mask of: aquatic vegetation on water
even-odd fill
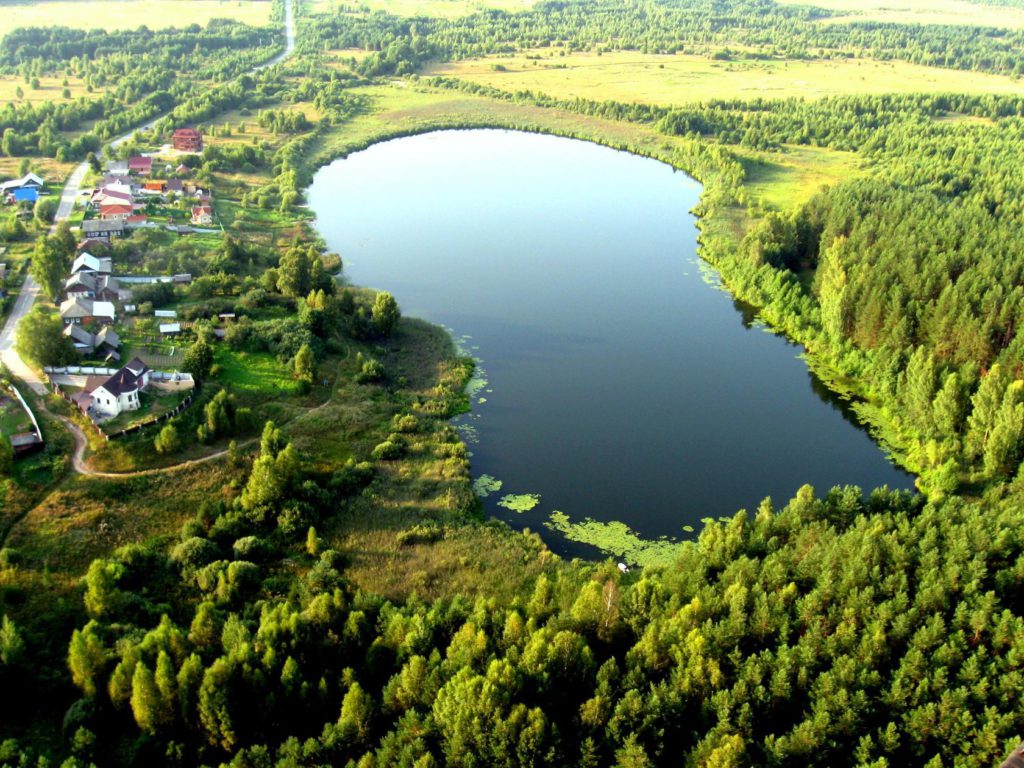
[[[586,517],[582,522],[572,522],[564,512],[554,511],[544,526],[560,533],[570,540],[591,545],[630,564],[635,564],[644,567],[657,567],[671,565],[679,556],[680,542],[664,537],[652,540],[642,538],[622,522],[600,522]]]
[[[540,499],[540,494],[509,494],[501,498],[498,502],[498,506],[520,513],[528,512],[535,508],[539,503]]]
[[[470,424],[465,423],[455,424],[455,428],[459,433],[465,443],[470,444],[479,444],[479,433],[476,427]]]
[[[502,485],[501,481],[487,474],[483,474],[473,481],[473,489],[476,495],[481,498],[485,498],[501,489]]]

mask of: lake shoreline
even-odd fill
[[[346,273],[354,283],[375,285],[380,288],[388,290],[396,295],[406,308],[407,313],[411,301],[412,303],[412,313],[423,316],[424,312],[418,312],[419,308],[414,302],[421,300],[417,296],[417,290],[414,278],[404,274],[403,280],[414,280],[414,284],[402,288],[401,280],[397,283],[393,281],[381,280],[359,273],[359,269],[351,268],[353,262],[351,249],[335,247],[340,244],[332,239],[332,227],[336,216],[326,217],[322,214],[324,209],[317,198],[318,192],[315,184],[310,197],[310,209],[320,214],[318,218],[314,223],[320,235],[331,244],[332,250],[340,250],[346,258]],[[407,137],[398,137],[414,141],[419,140],[421,145],[423,141],[440,141],[439,137],[452,133],[457,136],[459,143],[469,141],[472,136],[482,133],[517,137],[517,141],[522,140],[531,134],[543,134],[546,138],[554,136],[546,132],[538,131],[524,132],[500,128],[496,131],[492,130],[481,132],[467,131],[461,127],[453,130],[458,133],[447,130],[433,130],[425,131],[426,134],[433,134],[433,136],[425,136],[419,133],[414,140]],[[522,530],[526,528],[537,530],[537,517],[527,520],[523,520],[519,510],[515,505],[516,501],[516,494],[525,493],[529,496],[535,489],[529,487],[530,483],[526,482],[513,483],[504,489],[512,494],[501,506],[516,513],[513,517],[503,514],[501,518],[515,529]],[[797,490],[795,483],[788,492],[784,493],[777,490],[772,492],[755,496],[751,495],[747,497],[747,501],[731,504],[726,508],[722,508],[710,516],[720,516],[724,514],[734,512],[736,508],[744,507],[750,508],[760,501],[763,495],[771,495],[779,503]],[[616,151],[608,157],[620,157],[627,164],[644,157],[620,147],[611,146],[607,143],[597,142],[585,142],[580,147],[595,147],[603,151],[602,147],[607,147]],[[492,446],[485,446],[484,453],[473,459],[474,474],[477,478],[482,474],[493,474],[488,463],[492,458],[487,455],[487,449]],[[670,180],[675,179],[674,174],[681,169],[671,163],[666,163],[663,159],[655,157],[649,157],[645,159],[657,160],[655,166],[660,169],[657,173]],[[695,222],[690,221],[691,217],[684,214],[680,216],[680,212],[684,207],[677,206],[667,211],[664,217],[674,219],[676,226],[687,226],[693,223],[701,224],[699,219]],[[378,141],[370,145],[379,150],[378,157],[381,152],[388,153],[395,153],[400,145],[391,137],[383,137]],[[636,540],[652,546],[663,546],[666,541],[657,534],[655,536],[643,535],[637,536],[635,532],[642,529],[635,529],[631,526],[627,533],[634,536]],[[685,210],[696,210],[700,208],[708,190],[696,188],[693,197],[685,206]],[[686,523],[687,533],[692,532],[704,517],[698,516],[694,513],[689,513],[679,523]],[[428,312],[426,316],[430,319],[428,321],[446,328],[457,327],[457,324],[453,324],[450,320]],[[339,196],[339,190],[333,189],[330,194],[330,200],[338,200],[341,208],[357,205],[357,201],[347,200]],[[731,291],[725,290],[726,295],[730,296],[730,305],[726,311],[730,325],[735,319],[735,310],[732,305],[736,295]],[[555,500],[549,502],[545,493],[545,510],[551,509],[550,504],[556,504],[555,511],[561,510],[561,505]],[[805,362],[800,362],[800,369],[803,379],[809,374]],[[495,509],[493,500],[486,505],[489,506],[488,513],[493,515],[502,511]],[[616,520],[589,521],[583,518],[584,523],[610,524]],[[701,248],[700,244],[697,238],[697,229],[692,236],[695,250]],[[682,267],[682,263],[676,263],[674,257],[667,260],[674,269]],[[613,551],[605,546],[604,551],[620,554],[625,549],[621,546]],[[418,275],[419,282],[425,282],[430,279],[431,275],[427,274]],[[317,174],[318,183],[322,183],[323,175],[326,170],[322,168]],[[364,181],[355,184],[361,187],[361,194],[367,194]],[[403,222],[403,226],[411,226],[415,229],[418,225],[414,222]],[[412,164],[409,157],[404,157],[405,168]],[[512,200],[502,205],[514,208],[515,204]],[[351,160],[354,153],[348,151],[343,159],[347,158]],[[507,351],[501,347],[497,347],[498,353],[504,355]],[[453,341],[457,344],[467,341],[464,339],[454,338]],[[410,204],[400,206],[401,211],[414,206]],[[355,261],[365,268],[366,264],[357,257]],[[421,222],[419,226],[424,229],[429,229],[429,225]],[[398,245],[393,245],[393,249],[401,250],[404,246]],[[473,329],[462,326],[457,329],[463,331]],[[679,240],[670,238],[666,243],[679,242]],[[566,533],[565,526],[560,524],[561,533]],[[578,512],[571,515],[575,519],[580,519]],[[693,254],[699,258],[702,254],[699,250]],[[878,450],[872,442],[871,447],[873,452]],[[705,291],[710,289],[702,285],[700,290]],[[568,554],[578,554],[578,552],[573,552],[570,547]],[[861,484],[866,488],[875,487],[872,485]],[[550,539],[551,533],[546,532],[545,537]],[[464,216],[468,215],[472,218],[472,211],[469,215],[463,211]],[[476,356],[475,352],[468,350],[471,355]],[[427,204],[427,202],[421,202],[420,207]],[[389,228],[393,226],[394,222],[389,222]],[[818,482],[819,486],[829,484]],[[691,184],[696,185],[696,180],[692,180]],[[584,328],[576,332],[584,332]],[[464,433],[463,439],[468,441]],[[552,372],[545,374],[550,377]],[[687,179],[693,178],[687,174]],[[626,523],[631,522],[626,517]],[[425,150],[423,154],[430,154]],[[405,250],[414,250],[409,247]],[[456,291],[457,296],[461,291]],[[834,408],[834,403],[829,405]],[[495,128],[489,125],[489,129]],[[373,234],[369,238],[373,240]],[[589,152],[590,150],[579,150]],[[786,387],[787,390],[793,387]],[[388,148],[388,144],[393,145]],[[613,267],[610,262],[609,267]],[[476,447],[471,445],[471,449]],[[875,484],[880,486],[880,482]]]

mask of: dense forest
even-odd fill
[[[133,764],[267,766],[330,765],[594,765],[644,766],[679,761],[706,766],[783,765],[993,765],[1019,735],[1017,700],[1024,626],[1018,607],[1024,548],[1018,511],[952,502],[924,505],[919,496],[877,493],[865,500],[857,489],[836,490],[818,500],[807,487],[781,511],[766,502],[752,515],[707,525],[696,542],[682,545],[678,564],[664,573],[623,577],[611,564],[583,567],[554,580],[542,575],[532,592],[506,606],[489,599],[391,602],[357,591],[345,580],[345,554],[323,549],[313,525],[372,479],[372,465],[351,465],[327,477],[305,472],[301,458],[268,423],[256,458],[234,503],[204,505],[170,548],[129,546],[90,566],[83,600],[90,621],[73,632],[66,661],[81,696],[64,717],[63,731],[79,761],[104,763],[126,748]],[[35,640],[8,622],[3,633],[1,673],[10,685],[26,680],[33,669]],[[19,760],[13,742],[0,757]],[[426,528],[405,536],[440,535]]]
[[[336,518],[378,511],[379,486],[397,474],[392,460],[416,444],[442,456],[447,480],[417,493],[445,492],[452,505],[386,537],[401,549],[442,543],[460,528],[487,529],[468,487],[469,454],[446,420],[465,403],[457,385],[432,381],[433,402],[389,378],[379,360],[359,358],[355,378],[376,388],[360,394],[386,409],[385,440],[334,466],[297,446],[273,420],[262,424],[226,390],[201,394],[199,407],[174,423],[176,442],[256,435],[250,450],[231,442],[217,495],[189,513],[178,532],[114,548],[90,565],[70,603],[41,616],[15,576],[32,565],[16,547],[0,548],[0,688],[20,693],[0,701],[0,766],[480,766],[910,766],[984,768],[998,763],[1023,737],[1019,692],[1024,672],[1024,235],[1024,185],[1019,172],[1024,135],[1024,98],[964,94],[726,100],[676,107],[553,98],[536,92],[509,93],[449,78],[410,79],[403,83],[638,125],[679,140],[671,160],[704,182],[702,255],[717,266],[731,290],[808,348],[815,361],[921,483],[922,494],[801,489],[795,498],[708,523],[669,568],[621,573],[612,562],[551,562],[519,595],[426,598],[416,590],[389,599],[358,587],[349,553],[322,535]],[[166,112],[160,131],[245,109],[253,124],[281,141],[214,145],[189,161],[200,181],[237,169],[260,178],[239,196],[239,209],[295,217],[321,138],[375,108],[358,87],[416,73],[425,62],[544,47],[718,54],[788,58],[862,57],[1012,74],[1024,72],[1021,31],[876,23],[830,24],[830,11],[752,0],[708,3],[563,0],[515,14],[492,10],[447,20],[349,11],[305,19],[300,59],[281,69],[243,74],[281,48],[266,32],[227,24],[143,33],[20,30],[0,42],[0,67],[25,79],[56,71],[83,78],[95,95],[62,105],[13,103],[0,110],[3,155],[78,158],[134,125]],[[313,237],[277,251],[228,236],[208,252],[141,234],[110,249],[126,271],[196,272],[181,318],[199,323],[226,311],[238,316],[223,346],[285,361],[308,388],[323,357],[355,340],[387,353],[401,316],[391,296],[370,301],[330,279]],[[784,155],[795,146],[857,154],[860,171],[787,209],[768,210],[745,183],[769,154]],[[370,51],[346,72],[321,66],[324,48]],[[96,480],[92,492],[112,499],[147,482]],[[142,288],[139,300],[161,307],[173,298],[173,288]],[[26,715],[37,710],[61,722],[39,727]],[[299,101],[314,104],[316,119],[291,107]]]

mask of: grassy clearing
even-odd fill
[[[856,154],[812,147],[789,147],[786,153],[751,153],[745,158],[746,186],[750,200],[758,202],[763,208],[775,210],[787,210],[808,199],[823,186],[835,184],[860,172],[860,160]]]
[[[434,65],[427,73],[456,77],[508,91],[533,90],[557,97],[662,104],[705,102],[713,99],[802,97],[812,99],[838,95],[923,92],[1024,93],[1024,83],[1005,76],[926,67],[902,62],[882,62],[867,60],[803,61],[716,61],[696,55],[660,55],[632,52],[560,54],[556,49]]]
[[[828,9],[844,15],[828,20],[828,23],[844,23],[868,21],[913,24],[941,24],[979,26],[1003,28],[1024,28],[1024,9],[976,3],[962,0],[779,0],[780,4],[807,5]]]
[[[39,88],[34,88],[22,78],[10,76],[0,78],[0,102],[26,102],[36,104],[47,102],[58,104],[77,100],[82,97],[92,100],[100,99],[105,89],[95,89],[90,92],[81,78],[70,76],[39,76]],[[23,95],[18,96],[19,87]],[[68,95],[63,95],[66,88]]]
[[[85,29],[133,29],[143,26],[153,29],[187,26],[194,23],[204,25],[212,18],[228,18],[254,26],[264,26],[270,23],[271,2],[264,0],[58,0],[21,4],[5,4],[3,17],[0,21],[0,37],[19,27],[48,27],[57,22],[66,27]]]
[[[513,12],[531,9],[536,2],[533,0],[363,0],[358,6],[369,11],[382,10],[398,16],[425,16],[447,18],[454,18],[489,9],[495,9]],[[337,0],[315,0],[307,5],[313,14],[340,14],[342,10],[351,8],[354,3]]]
[[[278,396],[287,396],[298,392],[298,385],[285,366],[269,353],[249,353],[230,349],[221,344],[216,350],[215,363],[221,369],[216,379],[234,391],[244,394],[259,394],[271,398]]]
[[[0,433],[10,436],[16,434],[33,430],[31,419],[15,398],[2,394],[0,398]]]

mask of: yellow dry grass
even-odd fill
[[[31,3],[4,5],[4,12],[0,20],[0,37],[19,27],[48,27],[57,24],[68,27],[84,29],[134,29],[144,25],[151,29],[187,26],[194,23],[204,25],[212,18],[229,18],[254,26],[269,25],[271,8],[270,0],[58,0]]]
[[[1005,28],[1024,28],[1024,9],[969,2],[965,0],[809,0],[778,0],[784,4],[810,5],[834,11],[845,15],[827,20],[833,22],[875,21],[898,23],[963,25]]]
[[[696,55],[660,55],[632,52],[559,54],[549,51],[463,61],[436,65],[427,74],[448,75],[508,91],[531,90],[558,97],[663,104],[702,102],[715,99],[802,97],[812,99],[832,95],[928,92],[960,92],[1013,94],[1024,94],[1024,83],[1009,77],[920,66],[902,62],[881,62],[870,60],[803,61],[716,61]]]
[[[34,88],[21,77],[0,77],[0,103],[15,102],[26,102],[37,104],[45,102],[62,103],[76,100],[81,97],[96,99],[102,95],[103,89],[95,89],[91,92],[87,91],[84,81],[77,77],[51,76],[39,76],[40,88]],[[69,96],[64,97],[65,86],[69,92]],[[23,96],[17,96],[19,87]],[[68,84],[64,86],[65,78]]]

